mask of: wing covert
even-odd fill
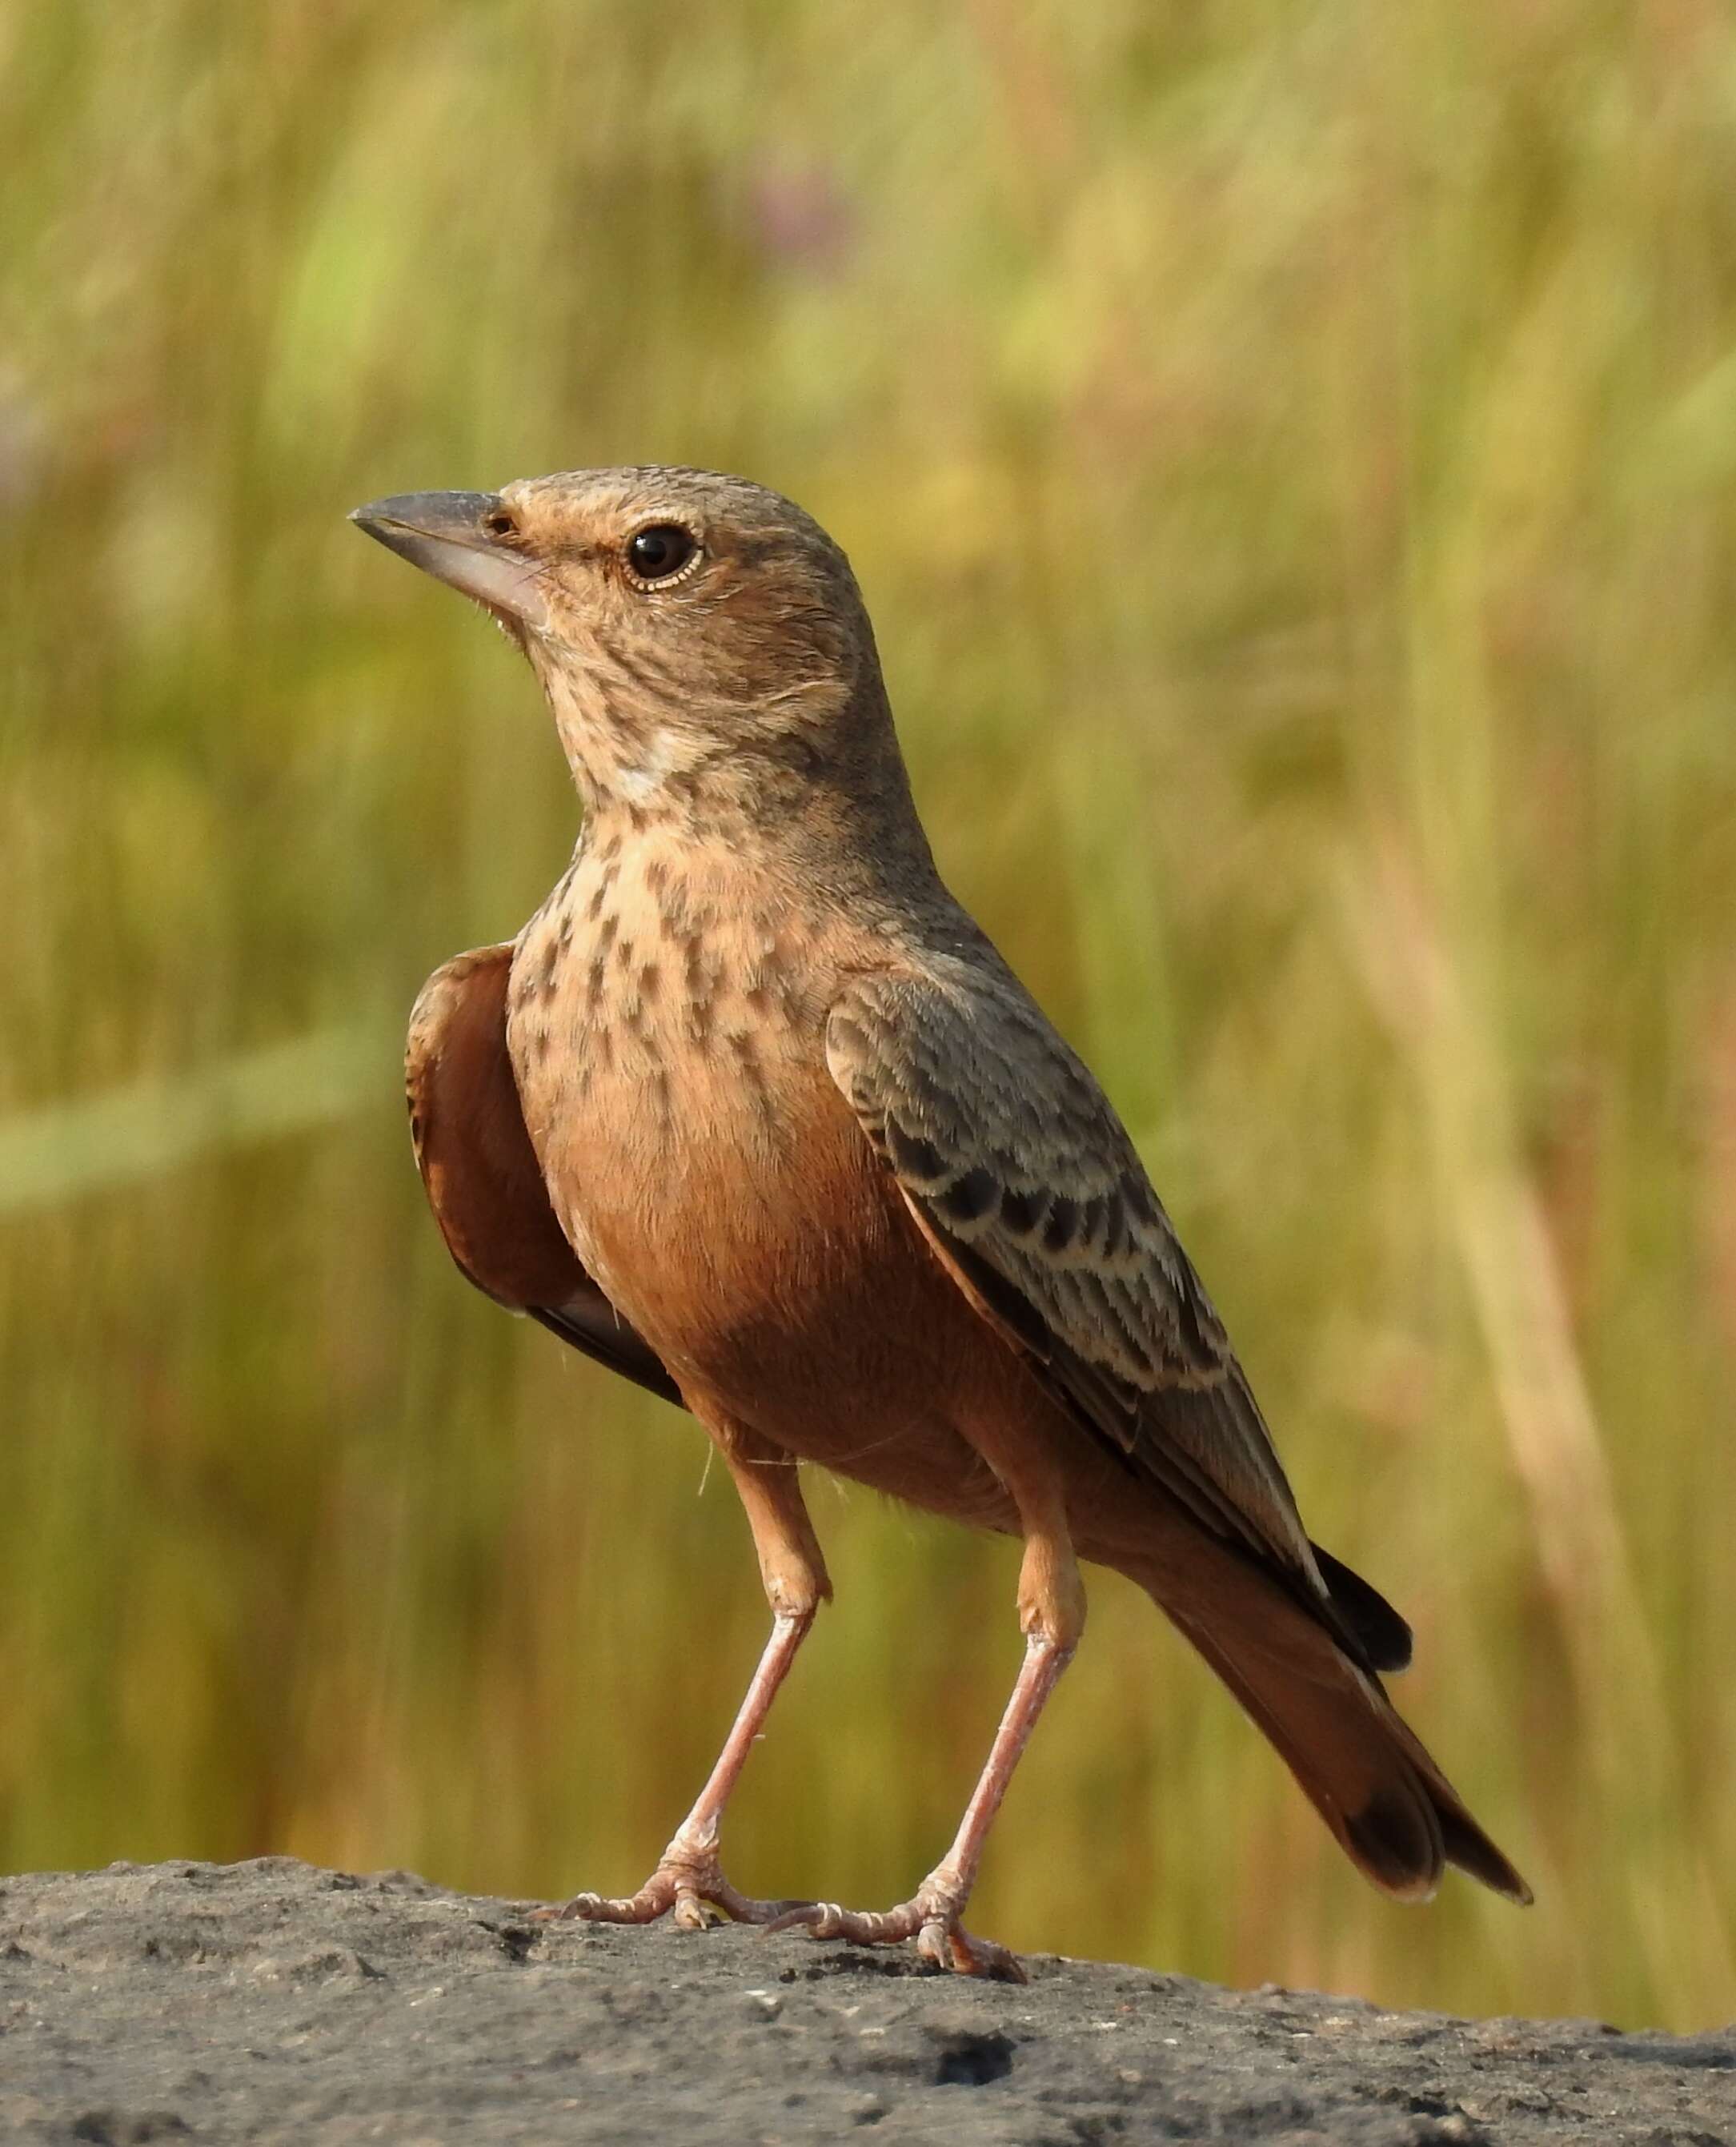
[[[966,1293],[1028,1358],[1075,1419],[1175,1498],[1202,1524],[1288,1576],[1336,1627],[1353,1627],[1323,1582],[1269,1435],[1208,1295],[1183,1252],[1128,1136],[1096,1082],[1010,975],[986,980],[976,964],[968,978],[886,974],[857,979],[833,1006],[827,1029],[828,1067],[938,1255]]]

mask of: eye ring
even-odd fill
[[[629,538],[623,552],[629,577],[641,588],[665,588],[696,572],[703,555],[699,543],[692,532],[678,523],[662,521],[644,525]]]
[[[504,508],[497,508],[483,518],[483,528],[490,535],[502,538],[515,537],[520,533],[515,516]]]

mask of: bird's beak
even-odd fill
[[[349,518],[367,533],[432,575],[482,603],[498,617],[538,633],[547,631],[549,622],[543,586],[537,563],[489,529],[488,518],[504,512],[499,495],[458,492],[433,492],[385,498],[353,510]]]

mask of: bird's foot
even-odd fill
[[[698,1930],[724,1919],[765,1926],[808,1904],[785,1900],[760,1900],[741,1894],[724,1878],[715,1845],[687,1844],[678,1834],[645,1884],[629,1897],[605,1897],[592,1892],[580,1893],[568,1902],[531,1911],[532,1921],[581,1920],[636,1924],[649,1924],[668,1914],[681,1928]]]
[[[898,1944],[913,1939],[919,1956],[930,1965],[949,1972],[1023,1983],[1028,1979],[1018,1956],[1004,1947],[966,1933],[960,1921],[964,1898],[943,1870],[931,1874],[908,1900],[885,1912],[853,1912],[827,1902],[792,1905],[773,1919],[768,1928],[773,1932],[803,1928],[818,1939],[841,1939],[863,1945]]]

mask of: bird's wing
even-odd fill
[[[853,981],[830,1012],[826,1043],[828,1068],[944,1265],[974,1304],[1028,1358],[1072,1416],[1185,1507],[1199,1524],[1275,1572],[1366,1662],[1398,1668],[1408,1656],[1408,1629],[1373,1589],[1345,1574],[1370,1602],[1338,1601],[1308,1538],[1268,1433],[1205,1290],[1187,1259],[1123,1128],[1095,1081],[1010,976],[984,978],[978,968],[969,978],[881,973]]]
[[[524,1121],[507,1046],[504,1005],[513,949],[508,943],[458,955],[428,978],[412,1010],[407,1047],[406,1086],[413,1149],[431,1206],[454,1261],[471,1283],[503,1305],[528,1313],[588,1356],[678,1404],[680,1391],[656,1354],[621,1316],[575,1255],[554,1214]]]

